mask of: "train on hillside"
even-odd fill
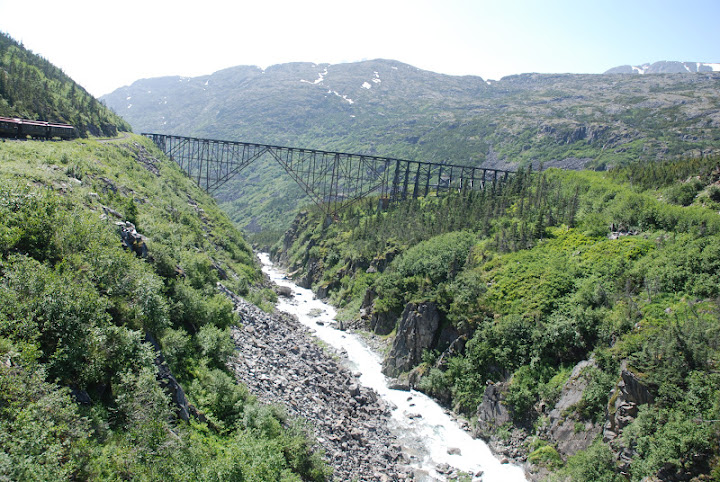
[[[10,138],[25,139],[29,137],[33,139],[51,139],[55,138],[64,139],[71,139],[77,137],[76,129],[71,125],[25,119],[15,118],[0,117],[0,137]]]

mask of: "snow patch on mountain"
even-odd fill
[[[310,81],[301,79],[300,82],[314,85],[321,84],[324,80],[325,76],[327,75],[328,71],[327,66],[322,73],[318,73],[318,78],[313,81]]]
[[[334,90],[328,90],[328,94],[333,94],[341,98],[346,101],[350,104],[354,104],[354,101],[351,99],[346,95],[341,94]]]

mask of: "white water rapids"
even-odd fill
[[[367,346],[360,336],[333,328],[336,312],[333,307],[315,298],[311,290],[299,287],[286,277],[285,273],[275,268],[266,253],[259,253],[264,272],[279,286],[289,287],[294,295],[291,299],[280,297],[277,306],[279,310],[296,315],[301,323],[310,328],[319,339],[336,349],[346,353],[351,370],[362,373],[358,381],[365,386],[374,390],[392,407],[391,429],[405,453],[411,456],[410,466],[417,470],[428,474],[425,480],[446,480],[445,476],[435,470],[440,463],[473,474],[478,474],[481,470],[483,482],[509,482],[526,480],[523,471],[520,467],[508,464],[501,464],[483,441],[473,438],[442,408],[430,398],[416,391],[411,392],[389,389],[386,378],[381,371],[381,358]]]

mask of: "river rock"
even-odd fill
[[[246,301],[225,290],[234,302],[243,324],[242,328],[233,328],[232,335],[239,350],[229,363],[238,378],[260,401],[285,405],[289,417],[299,417],[307,421],[325,455],[325,460],[334,468],[334,480],[368,480],[368,474],[378,474],[370,480],[404,480],[406,471],[399,459],[397,440],[389,431],[390,412],[386,404],[379,400],[375,392],[359,385],[355,376],[343,365],[338,353],[328,354],[315,340],[307,328],[294,317],[283,313],[268,314]]]
[[[280,296],[288,298],[292,298],[293,297],[293,293],[291,288],[287,286],[278,286],[276,285],[274,289],[276,293]]]

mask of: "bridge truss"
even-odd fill
[[[231,141],[227,141],[159,134],[145,133],[165,154],[175,162],[202,188],[211,194],[249,165],[264,155],[274,158],[303,189],[308,196],[328,215],[333,215],[346,206],[369,195],[377,195],[385,205],[409,198],[436,195],[451,191],[495,189],[507,180],[512,171],[447,164],[404,160],[392,158]]]

